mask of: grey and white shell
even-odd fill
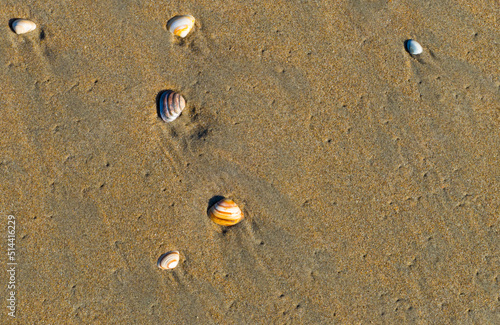
[[[184,108],[185,108],[186,102],[182,95],[172,91],[165,91],[161,96],[159,102],[159,114],[162,119],[166,122],[171,122],[175,120],[181,113]]]
[[[418,55],[422,53],[423,52],[423,48],[422,47],[419,43],[412,39],[410,39],[406,41],[406,50],[412,55]]]

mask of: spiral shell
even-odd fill
[[[157,264],[160,269],[162,269],[166,270],[175,268],[178,264],[180,259],[180,255],[178,251],[171,251],[162,255],[159,259]]]
[[[417,55],[422,53],[423,51],[423,49],[421,45],[417,42],[414,40],[410,39],[406,41],[406,50],[412,55]]]
[[[185,107],[186,102],[182,95],[179,94],[172,91],[165,91],[161,96],[159,102],[159,114],[162,119],[166,122],[171,122],[177,118]]]
[[[17,34],[23,34],[32,31],[36,28],[36,24],[33,22],[29,20],[23,19],[16,19],[16,20],[12,22],[11,26],[13,31]]]
[[[169,31],[175,35],[183,38],[187,36],[193,27],[195,22],[195,18],[193,16],[189,15],[185,15],[181,16],[177,16],[170,19],[167,23],[167,27]]]
[[[227,226],[231,226],[236,224],[240,222],[244,217],[244,216],[240,208],[236,205],[234,201],[230,199],[224,198],[211,207],[208,214],[212,221],[220,225]]]

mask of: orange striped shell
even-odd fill
[[[210,209],[208,214],[212,221],[220,225],[225,226],[231,226],[236,224],[240,222],[244,217],[244,216],[240,208],[236,205],[234,201],[230,199],[225,198],[213,205]]]
[[[193,27],[195,22],[195,18],[193,16],[189,15],[185,15],[181,16],[178,16],[174,17],[167,22],[167,27],[171,33],[175,35],[183,38],[187,36]]]
[[[166,270],[175,268],[179,262],[180,258],[180,255],[178,251],[171,251],[162,255],[159,259],[157,264],[159,268]]]

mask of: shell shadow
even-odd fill
[[[21,19],[19,18],[13,18],[9,20],[9,26],[11,30],[11,31],[15,32],[12,25],[14,21],[18,20],[16,19]]]
[[[404,44],[404,48],[409,54],[408,48],[408,44],[411,40],[412,39],[408,39],[404,41],[403,46]]]
[[[164,90],[162,91],[161,91],[157,94],[156,99],[157,117],[163,120],[161,113],[161,98],[163,95],[164,94],[168,94],[172,92],[172,90]]]
[[[218,195],[217,196],[213,196],[208,202],[207,214],[212,206],[226,197]]]

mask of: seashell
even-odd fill
[[[180,259],[180,255],[178,251],[171,251],[162,255],[159,259],[157,263],[158,267],[165,270],[175,268],[178,264]]]
[[[194,27],[195,19],[193,16],[189,15],[185,15],[181,16],[176,16],[170,19],[167,23],[167,29],[172,33],[175,35],[183,38],[186,37],[193,27]]]
[[[166,122],[170,122],[176,119],[180,115],[182,111],[185,107],[186,102],[182,95],[179,94],[172,91],[165,91],[161,96],[159,102],[159,114],[162,119]]]
[[[244,217],[244,216],[240,208],[236,205],[234,201],[230,199],[224,198],[212,206],[209,211],[208,214],[212,221],[220,225],[225,226],[231,226],[236,224],[240,222]]]
[[[406,41],[406,49],[410,54],[414,55],[418,55],[422,53],[423,51],[423,49],[421,45],[417,42],[414,40],[410,39]]]
[[[23,34],[32,31],[36,28],[36,24],[33,22],[29,20],[23,19],[17,19],[12,22],[11,26],[13,31],[17,34]]]

